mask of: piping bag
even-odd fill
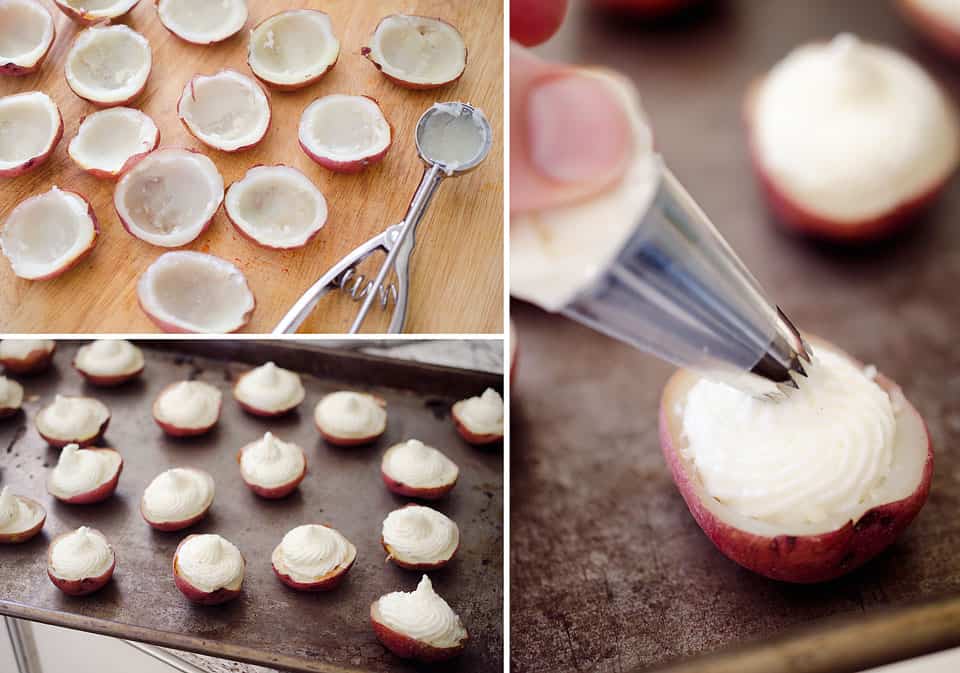
[[[674,364],[728,384],[757,397],[780,399],[805,375],[813,353],[787,315],[768,299],[762,289],[704,212],[653,150],[651,137],[632,85],[619,78],[597,73],[622,93],[634,126],[637,154],[621,182],[592,200],[544,213],[514,217],[511,235],[511,293]]]

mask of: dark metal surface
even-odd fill
[[[550,57],[623,69],[637,81],[654,125],[658,146],[676,175],[695,196],[772,297],[801,328],[826,338],[895,379],[927,421],[937,451],[933,485],[928,504],[894,547],[848,577],[821,586],[793,586],[770,581],[742,569],[717,552],[692,519],[671,480],[657,444],[657,404],[670,367],[579,326],[514,301],[519,338],[519,366],[512,391],[511,656],[515,672],[626,671],[656,666],[699,654],[709,657],[683,671],[846,670],[917,653],[920,642],[927,648],[945,647],[952,639],[917,628],[885,641],[855,617],[886,607],[960,596],[960,339],[960,183],[956,179],[933,212],[903,237],[864,249],[840,250],[787,235],[771,223],[750,167],[741,115],[742,96],[750,82],[797,44],[847,31],[901,48],[928,67],[954,97],[960,100],[960,70],[923,44],[895,13],[892,2],[820,0],[718,2],[718,11],[686,25],[652,29],[575,10],[561,36],[542,51]],[[723,647],[766,641],[776,635],[780,657],[759,668],[745,668],[746,658],[709,669],[710,654]],[[818,650],[822,639],[793,637],[793,627],[817,625],[834,614],[852,617],[835,626],[848,634],[843,661],[826,659],[838,650]],[[952,643],[960,639],[954,621]]]
[[[461,480],[449,498],[435,505],[459,523],[463,543],[453,564],[431,575],[438,592],[455,608],[470,631],[471,642],[462,656],[443,671],[500,671],[503,652],[502,625],[503,499],[501,451],[471,449],[457,436],[448,412],[453,401],[492,386],[502,390],[501,376],[379,358],[360,354],[253,341],[148,343],[146,372],[141,380],[110,391],[87,387],[69,365],[75,346],[61,341],[53,372],[23,380],[27,393],[26,412],[0,424],[0,481],[44,504],[49,514],[43,534],[23,546],[0,546],[0,613],[279,668],[306,671],[358,671],[397,672],[417,670],[389,654],[375,639],[368,617],[369,604],[384,592],[413,589],[420,576],[385,563],[378,533],[385,514],[406,502],[385,490],[378,471],[382,451],[392,443],[414,436],[442,449],[461,466]],[[92,395],[105,402],[113,412],[105,443],[120,450],[126,462],[117,495],[102,504],[76,507],[58,503],[45,493],[45,475],[58,456],[41,441],[32,424],[36,412],[55,392]],[[331,523],[358,547],[358,560],[344,584],[329,594],[303,594],[285,588],[272,574],[269,555],[287,529],[306,522]],[[243,597],[220,607],[192,607],[173,585],[170,564],[177,542],[190,532],[218,532],[239,546],[248,563]],[[51,584],[45,573],[45,548],[54,535],[83,524],[101,529],[113,543],[119,559],[114,581],[101,591],[85,598],[68,598]],[[218,491],[210,515],[197,526],[177,534],[150,530],[139,514],[139,499],[148,482],[163,469],[178,465],[196,466],[213,473]],[[343,450],[325,445],[313,425],[312,410],[321,395],[344,386],[375,392],[387,400],[389,417],[386,435],[373,447]],[[237,449],[269,430],[300,445],[307,451],[309,474],[296,493],[281,501],[260,500],[243,485],[235,458]],[[151,419],[150,405],[165,384],[188,377],[206,381],[224,390],[221,423],[209,435],[191,440],[167,439]],[[240,373],[269,359],[303,373],[307,396],[298,413],[284,419],[262,420],[243,413],[231,396],[232,383]]]

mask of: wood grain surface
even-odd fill
[[[331,211],[325,229],[306,248],[283,252],[265,250],[240,237],[221,210],[211,228],[187,248],[217,255],[237,264],[245,272],[259,303],[246,332],[268,333],[295,300],[332,264],[365,240],[401,219],[423,171],[412,137],[421,112],[437,101],[462,100],[483,108],[496,131],[493,152],[477,171],[443,184],[419,232],[417,249],[413,258],[408,333],[501,333],[503,308],[503,219],[502,178],[503,12],[501,0],[444,1],[440,0],[251,0],[247,29],[221,44],[206,47],[187,44],[163,29],[151,0],[142,0],[122,22],[143,33],[151,43],[154,67],[144,94],[132,104],[152,116],[162,132],[161,147],[180,146],[200,149],[216,162],[228,186],[255,164],[286,163],[304,171],[325,194]],[[137,305],[135,286],[139,276],[164,250],[135,239],[122,229],[113,208],[113,183],[86,175],[68,158],[66,149],[82,118],[96,109],[72,93],[65,81],[63,67],[68,49],[78,29],[46,0],[38,0],[52,8],[57,30],[55,45],[39,73],[26,78],[0,78],[0,96],[37,89],[48,93],[59,105],[65,121],[65,137],[49,161],[30,175],[0,181],[0,222],[22,200],[56,185],[82,193],[91,201],[102,226],[102,238],[91,256],[63,277],[42,283],[16,279],[6,259],[0,260],[0,331],[61,333],[148,332],[156,330]],[[264,141],[252,150],[233,155],[207,148],[189,134],[176,117],[176,104],[185,83],[196,73],[210,74],[227,66],[249,74],[246,59],[248,29],[275,12],[294,7],[318,8],[330,14],[342,48],[338,65],[317,84],[296,93],[270,92],[274,121]],[[468,45],[469,59],[464,77],[454,85],[430,92],[407,91],[388,82],[360,53],[382,15],[398,12],[440,16],[459,27]],[[395,130],[396,139],[385,161],[358,175],[336,175],[310,162],[297,145],[297,128],[302,110],[314,99],[332,93],[368,94],[378,99]],[[346,331],[358,307],[344,293],[327,296],[304,326],[304,332],[331,333]],[[383,331],[388,323],[388,314],[375,310],[364,331]],[[361,268],[369,275],[384,259],[378,254]]]
[[[553,58],[623,69],[638,84],[665,160],[712,218],[773,298],[801,328],[824,337],[895,379],[927,421],[937,454],[932,489],[925,508],[896,544],[858,571],[836,581],[816,586],[796,586],[771,581],[745,570],[720,554],[697,526],[673,484],[657,443],[657,407],[670,366],[571,322],[514,301],[513,312],[519,333],[519,365],[512,390],[511,657],[516,673],[641,670],[701,654],[681,671],[849,671],[878,663],[879,630],[859,631],[861,638],[843,638],[842,649],[822,647],[823,639],[795,636],[794,627],[817,625],[831,616],[850,616],[830,628],[846,630],[886,608],[960,595],[960,355],[960,302],[960,182],[955,179],[935,209],[909,232],[885,244],[845,251],[787,235],[771,221],[751,170],[741,115],[742,97],[751,81],[801,42],[828,38],[844,30],[900,48],[923,64],[954,98],[960,100],[960,69],[923,43],[898,16],[893,3],[862,0],[752,1],[715,2],[716,10],[696,21],[654,29],[575,8],[562,34],[541,52]],[[720,647],[772,642],[777,654],[765,667],[747,666],[748,659],[709,658]],[[908,656],[930,630],[905,630],[883,656]]]

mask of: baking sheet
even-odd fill
[[[0,546],[0,613],[279,668],[316,672],[366,671],[395,672],[418,670],[380,647],[369,624],[369,604],[379,596],[393,590],[412,590],[421,575],[387,564],[379,540],[380,524],[388,512],[407,502],[387,491],[379,477],[380,458],[385,447],[413,436],[444,450],[461,468],[461,479],[449,498],[435,505],[459,524],[462,543],[452,564],[430,575],[437,590],[460,615],[472,638],[462,657],[441,669],[453,671],[499,671],[502,665],[503,507],[502,450],[477,450],[466,445],[455,432],[448,410],[454,401],[492,386],[502,390],[501,377],[492,374],[404,362],[349,352],[253,341],[169,341],[144,344],[147,364],[141,380],[112,390],[87,387],[69,365],[76,345],[60,341],[54,370],[40,377],[23,379],[29,399],[24,413],[0,424],[0,481],[18,493],[38,499],[48,510],[44,533],[24,545]],[[45,477],[59,455],[41,440],[32,424],[36,411],[57,393],[94,395],[113,411],[105,442],[123,453],[125,465],[116,496],[103,503],[89,506],[64,506],[45,493]],[[270,554],[287,529],[306,522],[331,523],[358,547],[358,560],[340,589],[324,594],[298,593],[278,583],[270,566]],[[218,607],[192,607],[173,585],[170,563],[177,543],[188,533],[217,532],[238,545],[248,561],[242,598]],[[53,535],[84,524],[100,528],[112,542],[119,558],[114,580],[98,593],[82,598],[65,597],[45,576],[45,549]],[[206,520],[180,533],[160,533],[148,527],[139,515],[139,499],[148,482],[163,469],[179,465],[196,466],[214,474],[218,494]],[[312,410],[322,395],[345,386],[377,393],[388,401],[387,434],[370,448],[340,449],[324,444],[313,425]],[[240,479],[235,451],[268,430],[305,448],[310,473],[296,492],[282,501],[267,501],[254,496]],[[164,385],[185,378],[200,379],[224,391],[223,413],[216,429],[204,437],[182,440],[167,438],[151,420],[150,405]],[[308,397],[294,415],[270,421],[244,414],[231,396],[232,383],[240,373],[269,359],[302,373]]]
[[[865,567],[840,580],[818,586],[790,586],[756,576],[723,557],[697,527],[670,478],[657,443],[657,404],[671,367],[577,325],[514,301],[512,306],[519,336],[519,366],[512,393],[511,621],[513,670],[522,673],[542,671],[627,671],[659,666],[701,654],[685,671],[859,670],[872,663],[958,642],[960,632],[956,608],[960,603],[960,463],[955,450],[960,443],[960,226],[960,183],[955,179],[935,209],[910,232],[886,243],[855,250],[839,250],[793,237],[772,226],[749,163],[741,115],[742,96],[750,82],[798,44],[848,31],[901,48],[928,68],[954,98],[960,101],[960,70],[923,43],[898,16],[892,2],[818,0],[740,1],[720,2],[700,20],[654,28],[600,16],[575,7],[562,35],[540,52],[559,60],[606,65],[626,71],[638,84],[654,126],[657,145],[678,178],[689,188],[774,299],[803,328],[826,338],[895,379],[927,421],[937,454],[932,491],[924,510],[895,545]],[[877,632],[861,628],[872,615],[889,626],[900,624],[887,608],[952,600],[952,612],[927,613],[921,625]],[[791,628],[801,627],[850,636],[832,648]],[[745,664],[760,648],[780,654],[755,668]],[[949,627],[952,637],[924,640],[935,627]],[[726,647],[736,647],[736,658],[709,656]]]

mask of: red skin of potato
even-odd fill
[[[39,435],[51,446],[57,448],[62,448],[71,443],[75,443],[81,448],[89,447],[101,438],[105,432],[110,422],[110,415],[106,419],[101,425],[98,431],[94,435],[83,438],[79,438],[61,439],[48,436],[37,428]]]
[[[474,446],[483,446],[495,443],[503,439],[503,433],[476,434],[469,430],[459,417],[456,411],[452,409],[451,416],[458,432],[465,441]],[[511,366],[511,377],[513,369]]]
[[[464,69],[454,78],[443,82],[427,83],[416,83],[407,81],[389,74],[384,71],[381,63],[377,62],[373,57],[371,48],[365,46],[361,48],[361,55],[368,59],[389,81],[403,88],[421,91],[437,89],[453,84],[459,81],[463,75],[469,62],[469,50],[465,49],[465,58]],[[422,16],[418,18],[423,18],[440,21],[456,29],[451,23],[437,17],[426,17]],[[397,15],[389,15],[381,19],[380,23],[389,18]]]
[[[458,481],[456,479],[452,482],[443,486],[427,488],[423,487],[414,487],[393,479],[381,470],[382,479],[389,490],[394,493],[402,496],[426,500],[437,500],[442,498],[448,494],[454,487]]]
[[[296,489],[306,476],[307,470],[307,464],[306,457],[304,457],[304,466],[300,474],[290,481],[282,485],[271,487],[266,487],[249,481],[241,474],[245,484],[257,495],[266,499],[281,499],[288,496]],[[248,447],[244,447],[237,453],[237,462],[240,463],[243,451]]]
[[[23,77],[37,72],[42,66],[56,40],[56,23],[53,19],[53,15],[42,4],[36,3],[40,6],[50,15],[52,29],[51,40],[44,52],[33,65],[27,66],[23,66],[10,62],[0,63],[0,76]]]
[[[175,552],[172,565],[175,584],[187,599],[193,603],[201,605],[218,605],[234,599],[242,593],[242,581],[240,588],[236,589],[221,588],[213,592],[205,592],[194,586],[179,573],[177,561],[180,549],[186,541],[195,536],[190,534],[179,543]],[[243,571],[245,572],[245,558]]]
[[[322,227],[314,232],[301,244],[293,246],[277,246],[269,244],[255,237],[239,226],[229,210],[225,205],[224,210],[228,220],[233,226],[235,230],[241,237],[262,248],[269,250],[293,250],[302,248],[312,243],[318,234],[322,231]],[[281,415],[287,413],[290,409],[279,412],[266,412],[260,413],[244,405],[241,401],[240,404],[251,413],[258,415],[269,416]]]
[[[562,24],[568,8],[568,0],[512,0],[510,4],[510,21],[511,39],[516,41],[525,46],[530,47],[543,43],[555,34]]]
[[[54,346],[49,352],[43,349],[37,349],[30,352],[23,358],[6,358],[0,359],[0,365],[2,365],[7,373],[19,375],[30,375],[42,373],[47,370],[52,362],[56,347],[55,341]]]
[[[192,517],[181,521],[161,522],[156,522],[149,519],[143,511],[143,505],[141,500],[140,510],[141,515],[148,524],[153,528],[160,531],[169,532],[181,530],[190,527],[204,518],[207,514],[212,504],[207,506],[200,512]]]
[[[42,529],[45,523],[46,517],[45,509],[34,500],[23,496],[16,496],[21,500],[27,501],[35,508],[42,512],[41,518],[35,525],[28,529],[13,533],[0,533],[0,544],[20,544],[28,541],[37,535]]]
[[[318,430],[325,441],[332,445],[342,447],[351,447],[368,445],[374,442],[383,435],[386,429],[376,434],[368,436],[356,438],[348,438],[340,437],[328,433],[318,424],[316,424]],[[370,395],[380,407],[386,408],[386,401],[378,396]]]
[[[264,78],[257,74],[253,66],[250,62],[249,52],[247,62],[251,71],[255,78],[273,89],[283,92],[290,92],[299,90],[310,86],[316,83],[334,68],[337,64],[339,60],[339,53],[333,62],[322,72],[304,81],[292,84],[274,82]],[[265,21],[273,17],[272,15],[259,23],[251,30],[251,34],[259,28]],[[322,13],[318,10],[310,10]]]
[[[888,213],[856,222],[839,223],[812,212],[786,194],[776,183],[763,164],[755,144],[751,141],[751,160],[756,174],[770,206],[778,221],[791,230],[814,238],[848,244],[860,243],[885,238],[902,229],[912,222],[930,206],[942,192],[952,176],[952,171],[925,191],[902,203]],[[752,102],[753,96],[752,92],[748,95],[745,113],[748,131],[752,125]]]
[[[389,556],[388,560],[400,567],[408,570],[427,571],[435,570],[443,567],[452,561],[456,555],[459,549],[459,540],[457,546],[452,553],[449,558],[432,563],[413,563],[405,561],[396,557],[391,547],[384,540],[381,536],[381,544]]]
[[[129,373],[109,376],[96,375],[87,373],[80,368],[74,359],[73,366],[78,372],[89,384],[100,387],[116,387],[136,378],[143,372],[144,367],[142,366],[135,371]]]
[[[17,413],[20,409],[20,407],[0,407],[0,419],[7,418]]]
[[[272,110],[268,93],[261,87],[257,84],[267,99],[268,103],[268,117],[267,124],[262,135],[249,143],[240,147],[233,149],[228,149],[211,144],[204,140],[198,137],[190,127],[185,118],[179,114],[180,103],[186,93],[186,87],[177,102],[178,118],[188,133],[198,141],[216,150],[231,154],[241,152],[250,149],[260,143],[265,137],[271,128],[273,119]],[[190,81],[190,89],[192,97],[196,100],[195,91],[195,80],[202,75],[195,75]]]
[[[66,533],[53,538],[48,551],[48,576],[53,584],[59,589],[70,596],[84,596],[97,591],[107,584],[112,577],[116,566],[116,560],[115,553],[112,564],[102,575],[91,578],[84,578],[77,580],[69,580],[57,577],[52,570],[50,561],[52,548]]]
[[[395,134],[394,127],[383,115],[390,131],[390,139],[386,147],[381,151],[370,156],[350,161],[338,161],[315,153],[298,137],[298,142],[303,152],[316,163],[334,172],[349,174],[353,174],[361,172],[366,168],[382,161],[392,146]],[[378,100],[370,96],[363,96],[374,102],[382,111]]]
[[[864,514],[856,523],[848,522],[841,528],[823,534],[804,536],[781,535],[774,537],[761,536],[740,530],[723,521],[706,507],[695,491],[695,475],[683,460],[677,447],[675,433],[671,432],[675,388],[686,373],[681,371],[674,375],[665,387],[660,409],[660,441],[662,450],[675,482],[691,513],[700,527],[722,554],[750,570],[775,580],[798,583],[816,583],[830,580],[854,570],[878,554],[893,542],[913,519],[926,501],[930,488],[933,465],[933,450],[925,424],[927,458],[917,490],[904,499],[875,507]],[[896,384],[879,375],[876,382],[886,391],[897,390]],[[906,409],[902,412],[920,416],[904,398]]]
[[[64,124],[62,114],[58,108],[59,125],[52,141],[46,151],[42,154],[32,158],[20,165],[9,169],[0,169],[0,178],[13,178],[29,173],[45,163],[53,153],[61,141],[64,134]],[[0,66],[0,73],[2,73],[4,66]],[[93,219],[96,227],[96,218],[94,215]],[[30,74],[30,72],[24,72],[23,75]],[[89,214],[93,215],[92,207]],[[85,200],[81,195],[76,194]],[[70,190],[62,190],[66,192]],[[75,194],[77,192],[69,192]]]
[[[288,574],[282,573],[271,563],[274,573],[281,582],[291,588],[299,591],[312,592],[324,592],[332,590],[336,588],[342,583],[350,569],[352,568],[356,560],[356,554],[349,564],[337,568],[320,578],[312,582],[306,583],[298,582],[292,579]]]
[[[157,404],[159,400],[174,384],[170,384],[163,389],[153,405],[152,416],[157,425],[167,434],[174,437],[190,437],[202,435],[210,431],[218,423],[222,410],[222,398],[218,409],[216,418],[213,423],[205,426],[191,428],[176,426],[159,418],[157,414]]]
[[[67,498],[61,498],[51,493],[56,498],[62,502],[70,504],[92,504],[100,502],[110,497],[115,491],[118,485],[118,482],[123,469],[123,461],[121,456],[121,461],[111,479],[92,490],[82,493],[76,494]],[[87,449],[87,450],[118,453],[112,449],[104,448]]]
[[[928,12],[914,0],[899,0],[897,4],[906,20],[938,48],[947,55],[955,59],[960,59],[960,31],[956,30]]]
[[[114,17],[107,18],[92,16],[82,10],[76,9],[57,0],[53,1],[63,14],[73,21],[84,26],[91,26],[101,22],[106,23],[110,23],[123,16],[129,13],[139,3],[134,3],[130,9]]]
[[[31,280],[35,281],[42,281],[52,279],[64,274],[72,269],[92,253],[98,241],[100,233],[100,228],[98,220],[92,206],[84,196],[76,192],[69,190],[60,190],[65,193],[69,193],[82,199],[87,205],[87,213],[91,220],[94,231],[93,237],[88,247],[73,258],[64,265],[43,276]]]
[[[411,659],[426,663],[442,662],[458,656],[466,645],[468,638],[464,638],[458,645],[448,648],[438,648],[393,630],[382,622],[382,618],[379,613],[378,602],[371,603],[370,614],[371,622],[377,638],[387,649],[400,658]]]
[[[70,155],[70,158],[85,172],[97,178],[116,181],[128,170],[150,153],[158,148],[161,140],[161,134],[158,126],[155,139],[151,147],[143,152],[135,154],[128,158],[121,168],[117,172],[103,170],[82,165],[77,159]],[[86,117],[80,119],[81,126]]]

